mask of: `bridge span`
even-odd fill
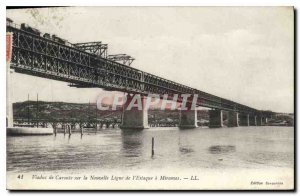
[[[135,94],[139,94],[143,96],[150,94],[157,94],[162,98],[167,94],[167,99],[171,99],[176,94],[180,95],[184,94],[197,95],[197,106],[201,106],[211,108],[209,113],[210,119],[210,127],[223,127],[222,111],[228,111],[228,126],[241,126],[260,125],[270,117],[270,112],[263,111],[223,98],[201,91],[197,89],[174,82],[117,62],[113,61],[112,58],[107,58],[100,53],[101,48],[93,53],[88,43],[72,44],[60,38],[52,39],[48,36],[43,35],[38,31],[34,31],[23,28],[7,20],[7,34],[12,35],[11,42],[11,48],[6,48],[11,51],[11,59],[9,65],[10,69],[14,69],[15,72],[50,79],[67,82],[72,84],[72,86],[86,88],[102,88],[109,91],[120,91],[128,94],[129,99]],[[124,110],[121,127],[125,129],[130,128],[144,129],[148,127],[147,110],[143,109],[142,111],[128,111]],[[197,110],[181,111],[179,126],[183,128],[190,128],[197,127]],[[177,101],[182,102],[180,96]]]

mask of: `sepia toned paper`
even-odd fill
[[[294,7],[289,7],[46,7],[42,8],[6,9],[6,18],[7,105],[6,109],[7,135],[7,189],[12,190],[294,190],[294,160]]]

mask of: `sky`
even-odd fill
[[[68,8],[55,8],[7,10],[7,17],[12,18],[16,24],[25,23],[42,31],[57,35],[73,43],[79,42],[100,41],[108,44],[108,54],[128,54],[136,59],[131,65],[136,68],[227,99],[261,110],[271,110],[277,112],[294,112],[294,28],[293,9],[289,7],[70,7]],[[95,101],[99,93],[103,93],[102,89],[97,88],[87,89],[70,88],[67,83],[40,78],[16,73],[12,73],[13,102],[27,100],[28,93],[32,100],[36,99],[37,92],[40,100],[87,103]]]

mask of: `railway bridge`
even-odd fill
[[[210,127],[223,127],[222,111],[228,111],[228,126],[253,126],[260,125],[270,117],[270,112],[266,112],[214,95],[199,90],[140,70],[129,66],[124,63],[119,63],[112,58],[108,58],[105,54],[105,48],[95,42],[89,43],[72,44],[61,39],[52,39],[48,36],[41,36],[40,32],[29,31],[9,21],[7,24],[7,51],[10,58],[8,72],[11,69],[18,73],[67,82],[71,84],[70,86],[81,88],[100,88],[110,91],[118,91],[127,93],[127,102],[132,100],[133,95],[140,94],[143,98],[149,94],[157,94],[162,99],[172,100],[172,97],[176,94],[180,95],[176,101],[181,103],[183,99],[179,97],[184,94],[197,95],[197,100],[196,105],[211,108],[209,115]],[[143,107],[141,111],[134,110],[123,110],[121,128],[126,129],[141,129],[149,127],[147,115],[148,110]],[[181,112],[179,126],[183,128],[190,128],[197,127],[197,109],[190,109]]]

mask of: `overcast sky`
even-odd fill
[[[78,42],[101,41],[108,44],[108,54],[128,54],[137,59],[131,66],[186,85],[259,109],[281,112],[294,112],[294,64],[293,9],[285,7],[264,7],[258,8],[252,7],[234,8],[206,7],[120,7],[84,7],[82,8],[59,8],[28,10],[8,10],[6,15],[17,23],[26,23],[45,32],[57,35],[73,43]],[[34,100],[38,91],[40,100],[74,102],[87,102],[95,100],[101,89],[79,89],[68,87],[66,83],[14,73],[12,77],[14,82],[13,88],[14,102],[26,100],[28,94]]]

